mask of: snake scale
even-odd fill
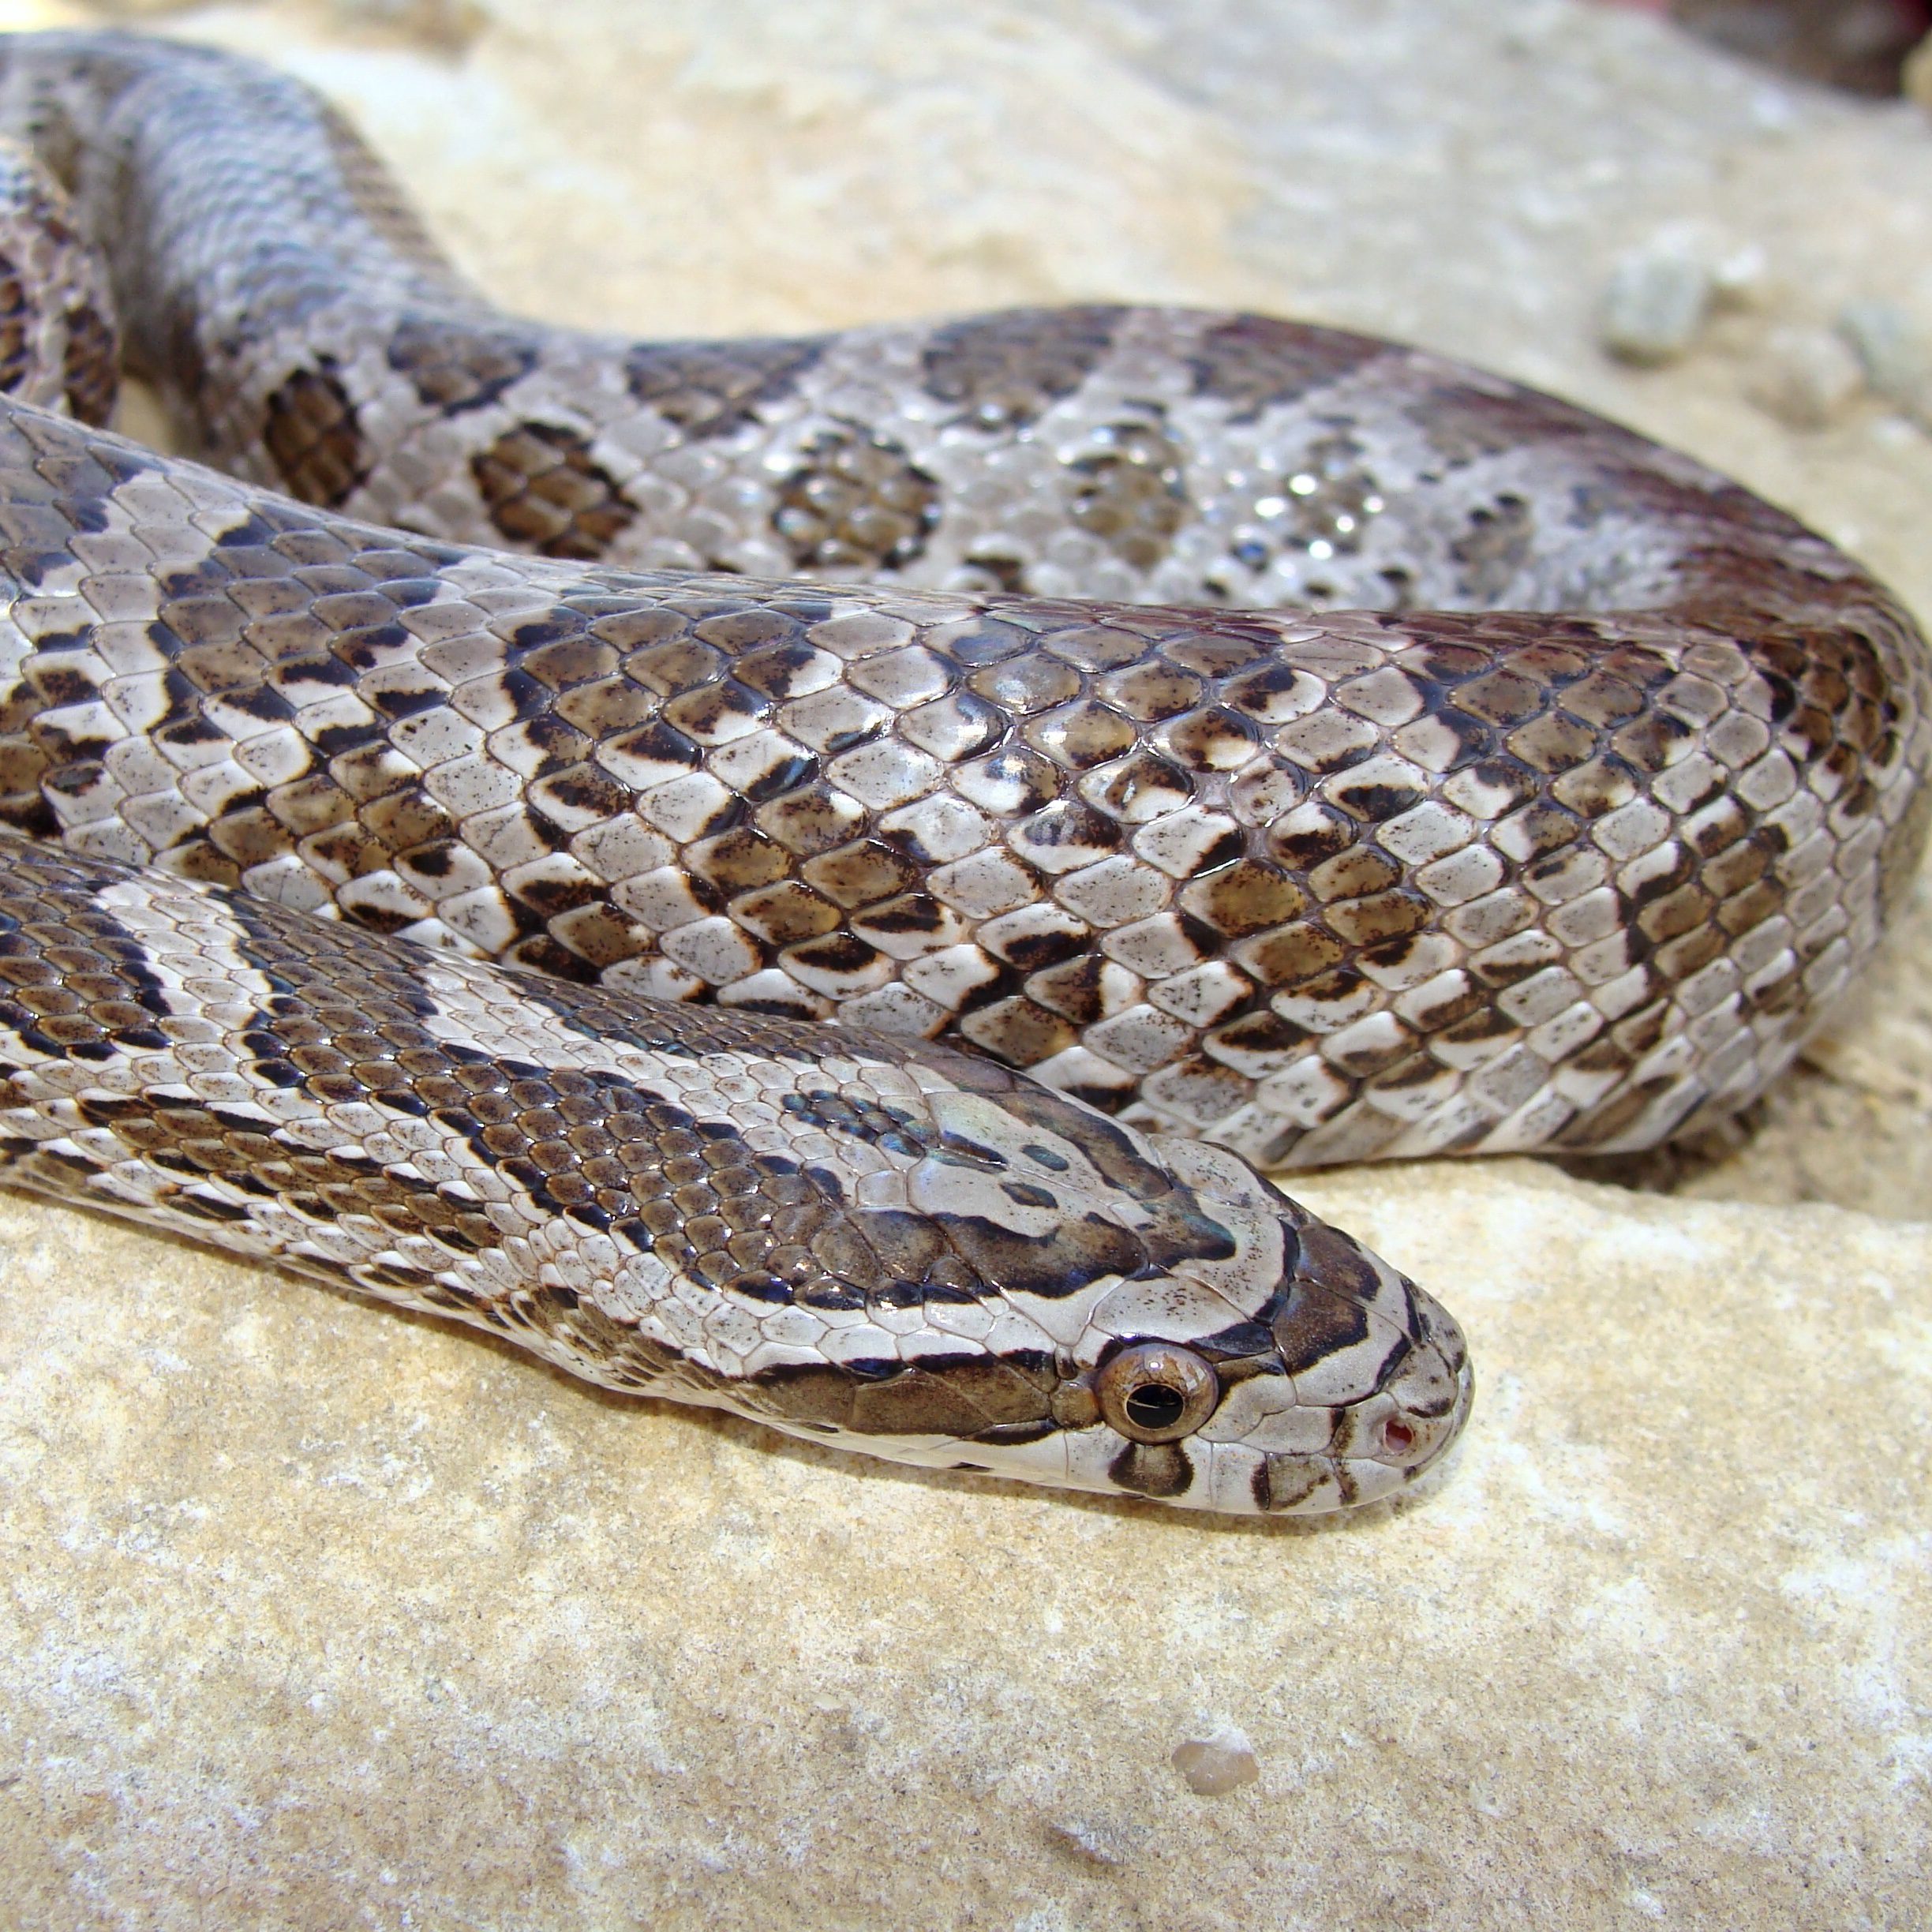
[[[7,163],[0,305],[0,1150],[8,1178],[495,1331],[592,1381],[702,1403],[886,1456],[1233,1512],[1328,1510],[1394,1494],[1440,1456],[1469,1410],[1467,1351],[1436,1302],[1249,1166],[1529,1148],[1629,1150],[1735,1110],[1777,1075],[1871,951],[1924,844],[1932,743],[1926,646],[1895,599],[1833,546],[1721,477],[1585,412],[1472,369],[1368,337],[1239,313],[1081,305],[790,339],[644,343],[544,327],[499,312],[455,275],[354,133],[307,89],[230,55],[129,36],[0,40],[0,128],[39,159]],[[124,356],[219,474],[108,434],[117,326]]]

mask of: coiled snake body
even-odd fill
[[[638,344],[541,328],[491,309],[442,262],[356,137],[305,90],[230,57],[127,36],[36,36],[0,41],[0,125],[33,146],[72,204],[17,168],[1,274],[0,516],[0,816],[23,834],[0,880],[0,1129],[10,1177],[501,1331],[593,1380],[722,1406],[877,1452],[1229,1511],[1324,1509],[1391,1493],[1439,1455],[1468,1409],[1466,1352],[1440,1306],[1246,1165],[1536,1148],[1634,1148],[1739,1107],[1778,1073],[1872,949],[1923,844],[1931,743],[1926,647],[1893,598],[1836,549],[1720,477],[1573,407],[1385,342],[1246,315],[1080,305],[788,341]],[[130,361],[232,480],[105,434],[114,309]],[[74,262],[74,228],[103,252],[111,291]]]

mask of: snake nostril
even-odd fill
[[[1382,1445],[1385,1453],[1398,1457],[1406,1455],[1413,1448],[1417,1440],[1417,1432],[1410,1424],[1391,1418],[1383,1425],[1381,1433]]]

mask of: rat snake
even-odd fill
[[[1896,600],[1842,552],[1724,478],[1586,413],[1473,370],[1367,337],[1237,313],[1080,305],[801,339],[642,343],[544,327],[494,309],[447,266],[356,136],[305,88],[231,56],[126,36],[46,35],[0,40],[0,128],[39,158],[8,162],[0,260],[0,1151],[7,1177],[496,1331],[593,1381],[714,1405],[876,1454],[1230,1511],[1326,1510],[1393,1493],[1440,1455],[1469,1408],[1466,1351],[1436,1302],[1248,1166],[1518,1148],[1633,1149],[1736,1110],[1777,1074],[1871,950],[1923,844],[1931,743],[1926,647]],[[120,350],[220,475],[107,433]]]

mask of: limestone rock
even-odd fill
[[[0,1196],[0,1563],[9,1597],[0,1664],[0,1896],[21,1928],[459,1925],[1242,1929],[1267,1924],[1904,1926],[1924,1903],[1932,1616],[1925,1500],[1932,1473],[1932,910],[1921,895],[1893,962],[1765,1109],[1756,1138],[1647,1195],[1523,1162],[1304,1176],[1294,1189],[1428,1283],[1458,1312],[1477,1355],[1479,1405],[1463,1450],[1427,1493],[1342,1526],[1215,1522],[848,1460],[721,1418],[602,1398],[485,1342],[83,1216]],[[1245,304],[1410,336],[1563,391],[1724,466],[1855,546],[1932,613],[1932,477],[1921,432],[1856,405],[1799,434],[1748,399],[1761,331],[1817,330],[1932,253],[1932,153],[1914,116],[1784,90],[1627,10],[1537,0],[486,0],[460,47],[369,35],[369,7],[288,4],[170,12],[165,24],[275,58],[331,90],[415,185],[439,234],[500,298],[547,314],[663,333],[783,329],[942,309],[1106,296]],[[1591,304],[1628,238],[1690,218],[1767,251],[1753,308],[1711,320],[1712,353],[1636,373],[1598,354]],[[1197,1797],[1174,1754],[1238,1735],[1256,1776]],[[11,4],[9,26],[122,11]]]

